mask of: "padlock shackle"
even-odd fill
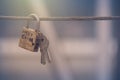
[[[37,21],[37,25],[35,26],[37,26],[36,31],[39,31],[40,29],[40,19],[38,15],[33,13],[27,16],[31,17]],[[29,28],[29,24],[30,20],[27,20],[27,26],[25,27]]]

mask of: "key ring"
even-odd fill
[[[36,28],[37,26],[36,31],[38,31],[39,33],[40,29],[40,21],[39,16],[33,13],[27,16],[31,17],[37,21],[37,23]],[[26,28],[29,28],[29,24],[30,20],[27,20],[27,24]]]

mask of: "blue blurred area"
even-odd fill
[[[120,32],[120,29],[119,24],[120,26],[120,21],[119,20],[117,21],[113,21],[113,32],[114,36],[116,39],[118,43],[117,54],[115,58],[115,62],[116,62],[113,72],[114,77],[112,78],[115,80],[120,80],[120,34],[119,36]],[[119,11],[120,4],[119,6],[120,1],[118,0],[114,0],[116,1],[112,0],[113,5],[112,10],[112,14],[115,15],[120,16],[120,9]]]
[[[94,14],[95,4],[95,0],[88,0],[90,1],[86,0],[74,0],[76,1],[70,0],[55,0],[49,1],[45,0],[46,5],[47,3],[48,8],[49,12],[50,10],[51,16],[93,16]],[[58,7],[55,7],[56,6]]]

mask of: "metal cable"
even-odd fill
[[[85,16],[83,17],[39,17],[40,19],[40,21],[78,21],[91,20],[120,20],[120,16],[112,16],[104,17],[90,16],[91,17],[87,16],[89,17]],[[4,19],[11,20],[36,20],[32,18],[31,17],[21,16],[0,16],[0,20],[6,20]]]

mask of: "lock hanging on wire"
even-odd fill
[[[36,28],[37,27],[36,29],[29,28],[29,21],[27,21],[27,26],[25,27],[23,27],[22,34],[19,40],[19,47],[20,47],[33,52],[38,52],[40,43],[40,41],[39,37],[40,37],[42,33],[40,31],[40,22],[39,17],[35,14],[31,14],[28,16],[32,17],[32,18],[37,20]]]

